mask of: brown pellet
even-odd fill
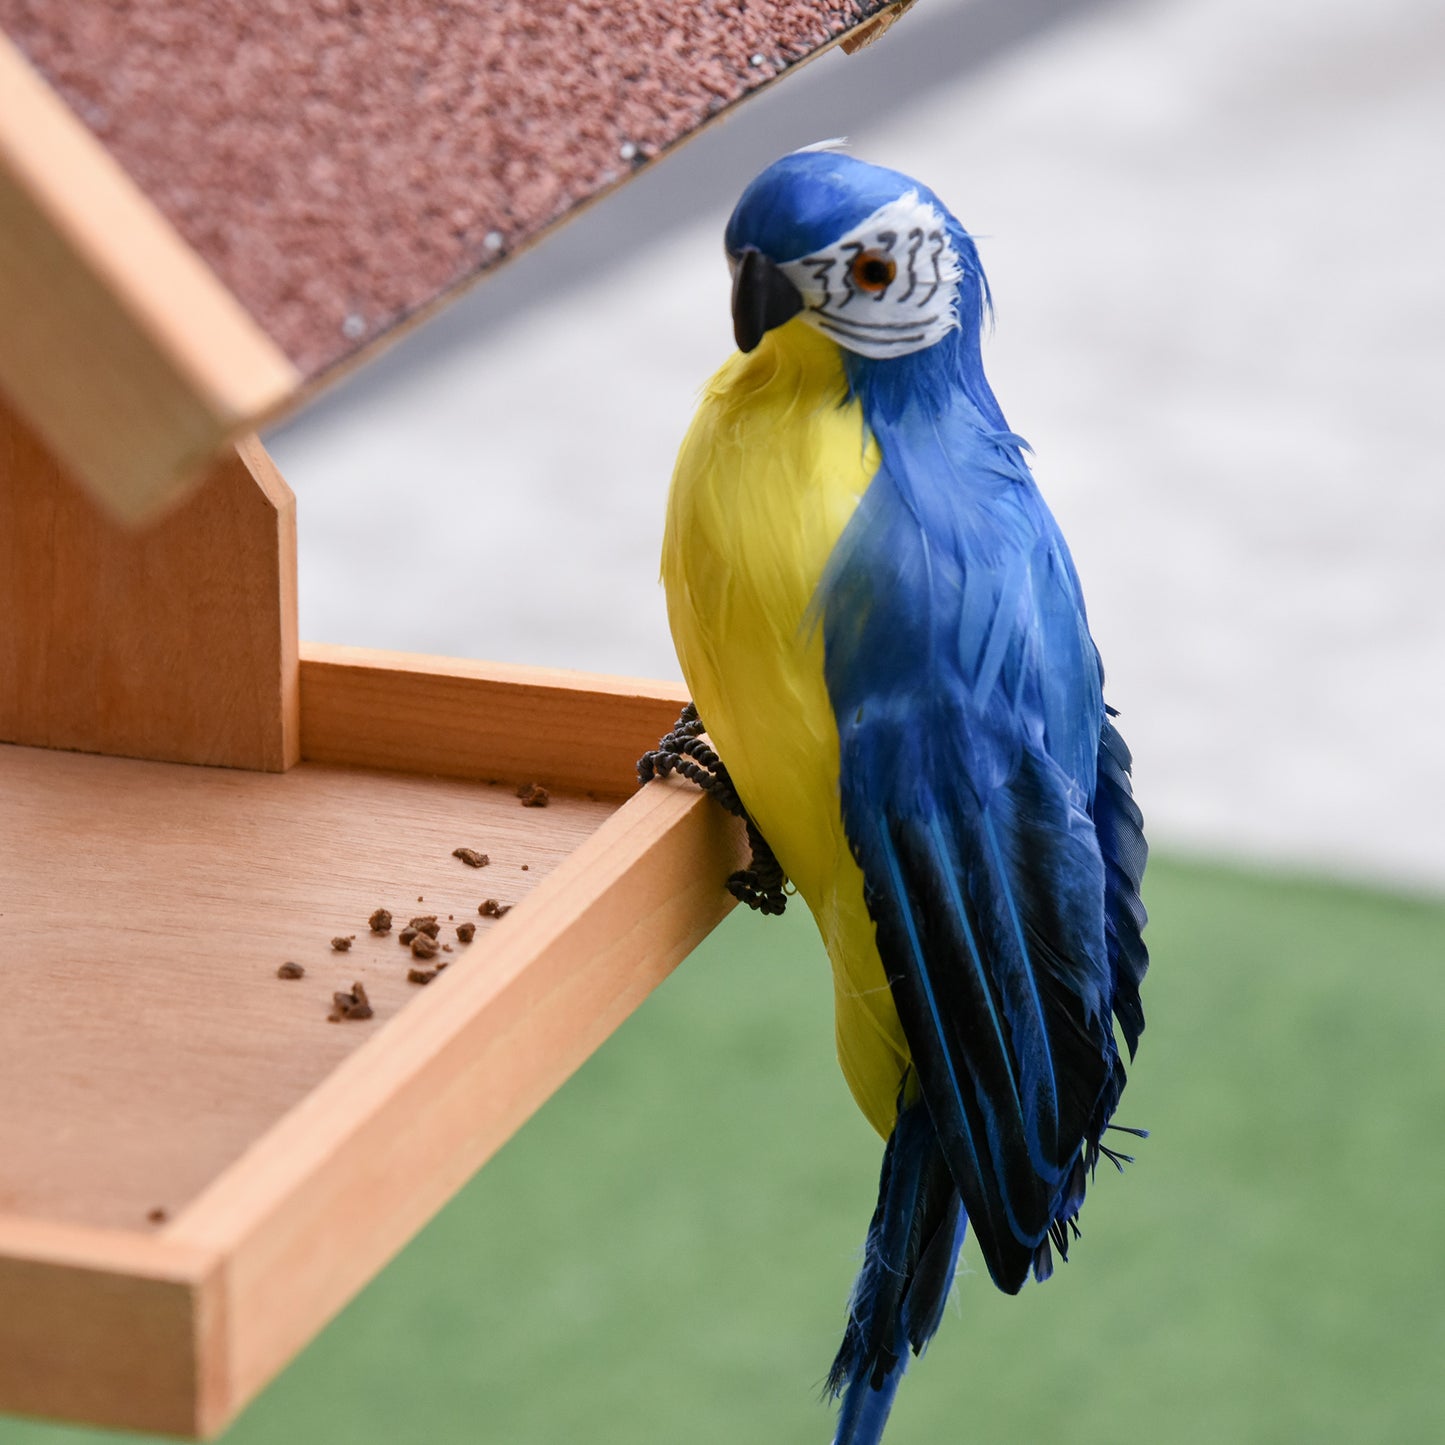
[[[412,918],[409,927],[434,939],[439,931],[439,925],[436,915],[426,915]]]
[[[481,916],[499,919],[509,912],[512,905],[508,904],[501,904],[496,898],[487,898],[479,907],[478,911]]]
[[[524,807],[544,807],[548,805],[550,795],[547,789],[538,783],[533,782],[522,785],[516,792]]]
[[[456,931],[457,938],[463,943],[469,943],[473,940],[476,929],[475,923],[469,922],[463,922],[457,926]]]
[[[397,935],[399,943],[405,945],[409,945],[418,935],[418,930],[413,927],[408,927],[401,930]]]
[[[417,958],[433,958],[439,950],[439,946],[436,940],[427,934],[418,934],[410,943],[412,955]]]
[[[160,1224],[165,1222],[168,1218],[168,1214],[165,1208],[158,1206],[148,1211],[146,1218],[151,1224]]]
[[[408,981],[415,984],[424,985],[429,983],[436,977],[438,970],[434,969],[411,968],[408,973]]]
[[[345,1020],[361,1020],[371,1018],[373,1014],[363,983],[356,981],[350,992],[338,991],[333,994],[333,1012],[330,1017],[331,1021]]]
[[[460,847],[452,851],[452,856],[458,858],[465,864],[473,868],[480,868],[486,866],[491,862],[488,855],[468,847]]]
[[[276,973],[277,978],[291,980],[298,979],[304,976],[305,971],[303,966],[293,961],[285,961],[277,968]]]
[[[369,916],[368,923],[372,933],[384,934],[390,931],[393,921],[391,912],[384,908],[378,908]]]
[[[344,952],[350,950],[352,943],[352,937],[348,936],[339,936],[331,938],[331,946],[333,950]]]

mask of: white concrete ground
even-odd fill
[[[1011,424],[1034,442],[1039,478],[1073,542],[1156,842],[1445,887],[1445,772],[1440,757],[1445,627],[1439,547],[1445,532],[1445,11],[1433,0],[1117,0],[924,0],[876,48],[851,59],[830,53],[504,271],[268,441],[300,498],[302,632],[310,638],[657,676],[676,676],[655,569],[669,468],[699,385],[731,346],[720,227],[741,185],[770,158],[801,143],[846,132],[858,154],[919,174],[979,236],[999,307],[989,369]]]

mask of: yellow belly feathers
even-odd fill
[[[734,355],[710,381],[679,455],[670,495],[662,563],[672,635],[690,692],[747,808],[815,917],[834,967],[838,1059],[858,1105],[881,1135],[889,1134],[908,1054],[863,903],[862,878],[844,838],[839,805],[837,732],[823,677],[822,636],[806,617],[825,563],[879,463],[875,444],[865,441],[858,403],[839,404],[846,390],[838,348],[798,318],[767,334],[754,353]]]

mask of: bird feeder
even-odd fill
[[[722,917],[741,839],[723,814],[685,786],[634,787],[633,762],[676,718],[681,688],[598,676],[297,643],[295,501],[253,433],[749,92],[836,41],[856,47],[903,7],[841,0],[702,8],[680,0],[474,0],[449,7],[324,3],[258,9],[242,0],[146,0],[124,7],[0,0],[0,985],[0,1410],[196,1437],[215,1435],[504,1142]],[[398,933],[413,915],[436,915],[438,952],[417,969]],[[393,914],[391,933],[371,931],[376,909]]]

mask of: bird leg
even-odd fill
[[[657,748],[644,753],[637,763],[638,776],[642,783],[677,772],[709,794],[729,813],[744,820],[751,855],[749,866],[730,875],[726,888],[736,899],[765,914],[781,915],[786,907],[785,875],[772,850],[740,800],[726,768],[716,752],[702,736],[705,730],[694,703],[688,702],[673,729],[660,740]]]

